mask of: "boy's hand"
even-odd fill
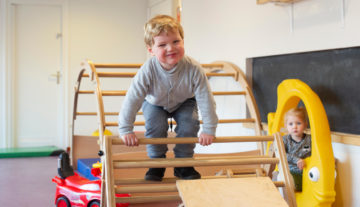
[[[211,144],[212,144],[213,140],[214,138],[215,140],[215,136],[203,133],[201,133],[199,137],[199,143],[203,146],[207,146]]]
[[[126,146],[137,146],[139,145],[137,136],[133,133],[128,133],[130,134],[126,134],[122,136],[121,137],[121,138],[124,142]]]
[[[305,161],[303,159],[299,159],[297,162],[297,166],[301,171],[305,166]]]

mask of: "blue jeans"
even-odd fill
[[[200,128],[200,124],[198,114],[197,104],[195,98],[191,98],[183,102],[178,109],[171,113],[163,109],[163,107],[153,105],[147,102],[146,100],[143,102],[142,109],[145,120],[145,130],[146,128],[145,137],[148,138],[166,138],[168,134],[168,130],[169,126],[168,122],[168,118],[173,118],[177,124],[175,129],[176,137],[197,137],[198,132]],[[174,153],[176,158],[192,157],[194,153],[195,144],[177,144],[174,148]],[[154,145],[148,144],[147,149],[148,156],[151,158],[164,158],[168,149],[167,145],[165,144]]]

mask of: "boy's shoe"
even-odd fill
[[[179,178],[182,179],[188,180],[191,179],[200,179],[201,177],[201,175],[192,167],[175,167],[174,170],[174,175]]]
[[[148,168],[150,169],[146,172],[145,176],[145,180],[152,181],[162,181],[162,179],[164,175],[166,169],[164,168]]]

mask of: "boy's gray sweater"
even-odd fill
[[[151,105],[161,106],[170,113],[174,111],[186,100],[190,98],[195,97],[202,116],[203,123],[202,132],[208,134],[215,135],[218,120],[215,103],[205,72],[201,67],[201,65],[191,58],[186,56],[172,69],[168,72],[162,68],[156,57],[153,57],[144,63],[134,78],[123,102],[119,117],[119,134],[122,135],[133,132],[134,123],[137,113],[141,107],[145,98]]]

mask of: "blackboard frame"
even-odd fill
[[[319,96],[325,108],[329,120],[329,124],[332,131],[353,134],[360,134],[360,47],[356,47],[342,48],[314,51],[247,58],[246,61],[246,74],[247,80],[253,91],[258,106],[261,119],[262,122],[267,122],[267,113],[276,111],[277,97],[277,87],[282,80],[291,78],[300,79],[311,87]]]

